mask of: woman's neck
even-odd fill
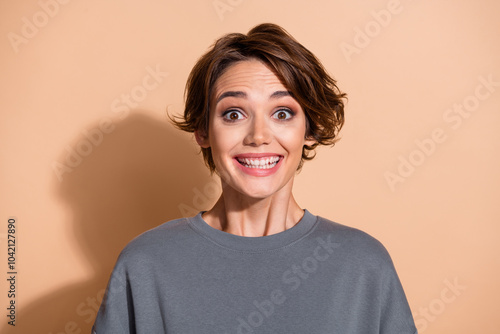
[[[228,187],[223,187],[224,191],[213,208],[203,214],[203,218],[210,226],[228,233],[242,236],[253,237],[265,236],[282,232],[294,226],[302,217],[304,213],[295,200],[291,191],[285,187],[270,197],[262,199],[249,198]]]

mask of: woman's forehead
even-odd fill
[[[217,100],[220,95],[227,91],[240,90],[253,90],[257,89],[262,90],[287,90],[275,73],[259,60],[247,60],[243,61],[240,61],[230,66],[216,81],[214,86],[214,98]]]

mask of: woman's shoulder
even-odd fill
[[[180,218],[168,221],[158,226],[144,232],[132,239],[122,250],[119,258],[121,261],[126,260],[137,260],[138,258],[143,259],[154,255],[155,257],[163,253],[168,253],[173,251],[178,248],[179,244],[185,243],[187,239],[192,238],[193,236],[192,230],[189,226],[189,220],[193,218]]]
[[[386,265],[393,266],[392,260],[385,246],[377,238],[362,230],[342,224],[320,216],[318,216],[318,222],[314,232],[317,241],[321,239],[323,243],[332,244],[336,244],[336,251],[353,260],[360,261],[377,265]]]

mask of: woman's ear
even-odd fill
[[[317,143],[316,139],[313,138],[315,137],[310,136],[306,136],[305,139],[304,145],[309,146],[311,146],[315,144],[316,143]]]
[[[203,148],[209,148],[210,146],[208,137],[204,132],[199,130],[195,130],[194,132],[195,138],[199,146]]]

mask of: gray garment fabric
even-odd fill
[[[129,243],[121,253],[111,276],[105,297],[97,316],[92,333],[97,334],[129,333],[148,334],[244,334],[248,333],[369,334],[417,334],[416,328],[403,290],[390,257],[383,245],[375,239],[362,231],[333,222],[304,210],[304,216],[297,225],[283,232],[263,237],[244,237],[230,234],[210,227],[201,217],[202,211],[194,217],[170,221],[142,234]]]

